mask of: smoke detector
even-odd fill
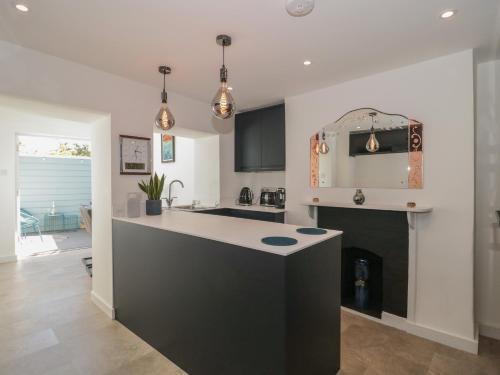
[[[315,3],[314,5],[314,0],[285,0],[286,2],[286,9],[288,13],[292,16],[297,17],[301,17],[309,14],[313,10]]]

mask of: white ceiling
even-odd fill
[[[250,108],[280,101],[285,97],[328,86],[335,83],[417,62],[469,48],[480,47],[480,57],[484,60],[493,56],[500,57],[498,45],[500,31],[499,0],[316,0],[316,8],[309,16],[294,19],[285,12],[284,0],[65,0],[26,0],[31,10],[26,14],[14,9],[13,0],[1,0],[0,5],[0,38],[161,88],[162,80],[156,68],[161,64],[169,64],[174,72],[167,79],[167,90],[172,90],[206,102],[210,101],[217,88],[221,51],[214,41],[217,34],[226,33],[233,37],[233,45],[226,50],[226,62],[238,109]],[[447,8],[458,9],[456,17],[446,21],[440,19],[439,13]],[[302,66],[305,59],[313,60],[311,67]]]

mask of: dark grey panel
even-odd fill
[[[383,258],[383,311],[403,317],[407,316],[408,263],[408,240],[409,236],[406,212],[326,207],[318,207],[318,227],[334,229],[343,231],[342,247],[346,249],[351,248],[358,248],[368,250]]]
[[[334,267],[340,267],[338,262],[331,262],[340,251],[338,243],[331,240],[310,248],[291,258],[115,220],[113,224],[113,259],[114,297],[117,319],[191,375],[260,374],[299,374],[288,365],[298,366],[287,352],[297,353],[300,348],[304,368],[318,369],[318,375],[331,374],[320,369],[334,367],[341,347],[332,345],[340,338],[338,310],[333,307],[340,294],[340,285],[336,283]],[[295,340],[307,340],[310,345],[305,347]],[[300,259],[308,251],[317,255]],[[317,354],[307,352],[313,349]]]

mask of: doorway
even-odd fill
[[[17,153],[17,212],[18,234],[16,246],[17,257],[40,256],[56,254],[61,252],[92,247],[91,225],[91,139],[21,134],[17,134]]]

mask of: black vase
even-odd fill
[[[161,215],[162,205],[162,201],[160,200],[146,200],[146,214],[149,215]]]
[[[363,194],[361,189],[357,189],[355,194],[353,197],[353,202],[357,205],[361,205],[365,202],[365,198],[364,194]]]

